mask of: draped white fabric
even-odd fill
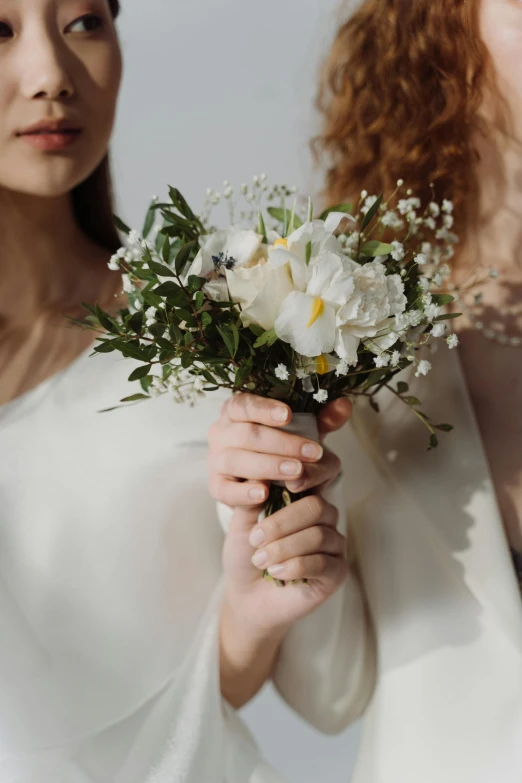
[[[215,506],[207,492],[206,430],[218,413],[221,399],[211,395],[194,409],[178,406],[166,397],[107,413],[99,413],[131,392],[127,378],[134,364],[110,354],[90,359],[87,352],[62,373],[0,410],[0,782],[11,783],[277,783],[282,780],[260,757],[250,735],[219,693],[217,630],[220,593],[222,534],[216,519]]]

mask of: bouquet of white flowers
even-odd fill
[[[109,267],[122,273],[128,305],[115,315],[92,306],[84,324],[101,331],[95,353],[116,351],[142,363],[128,378],[141,384],[140,391],[120,401],[126,405],[168,392],[178,401],[193,402],[201,394],[219,389],[252,393],[285,401],[295,413],[315,414],[327,401],[342,397],[365,396],[378,412],[377,394],[386,389],[408,405],[429,431],[429,448],[437,446],[437,430],[450,431],[451,425],[433,423],[403,381],[393,386],[394,376],[412,365],[417,376],[426,375],[432,367],[421,351],[435,340],[445,340],[451,349],[458,343],[455,335],[446,335],[447,321],[457,315],[442,312],[453,296],[441,292],[450,274],[449,264],[457,238],[452,232],[452,203],[422,205],[409,191],[402,197],[402,181],[388,200],[363,193],[358,205],[341,204],[314,218],[311,200],[299,212],[291,189],[279,186],[269,190],[264,175],[241,189],[248,208],[236,220],[233,188],[226,182],[224,196],[230,206],[232,227],[220,231],[211,225],[212,208],[221,198],[210,190],[203,214],[196,215],[178,190],[170,188],[170,202],[152,201],[141,236],[119,221],[119,227],[127,236],[126,245],[111,260]],[[267,508],[269,513],[291,501],[284,488],[273,486]]]

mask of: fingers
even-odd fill
[[[301,558],[311,555],[319,555],[343,556],[345,548],[345,542],[342,536],[334,529],[324,526],[315,526],[286,537],[257,550],[252,559],[252,564],[261,569],[268,569],[276,565],[284,563],[296,558]]]
[[[329,404],[319,413],[318,417],[319,431],[323,435],[339,430],[348,422],[352,414],[353,406],[350,400],[343,398],[334,401]]]
[[[320,524],[335,529],[339,518],[339,511],[320,496],[313,495],[302,499],[266,518],[252,531],[250,542],[253,547],[260,547],[278,541],[301,531],[314,527]]]
[[[259,424],[263,424],[272,427],[283,427],[289,424],[292,418],[292,412],[288,405],[278,401],[247,394],[234,395],[225,405],[225,411],[230,420],[234,422],[253,422]]]
[[[329,585],[332,593],[346,580],[349,570],[347,562],[344,558],[327,556],[323,554],[317,554],[295,558],[284,563],[271,566],[267,569],[271,576],[279,580],[288,582],[296,580],[320,580]]]
[[[277,456],[256,453],[241,449],[224,449],[211,454],[209,458],[211,471],[225,476],[251,480],[284,481],[290,478],[295,479],[302,477],[304,467],[300,460],[282,458]]]
[[[341,471],[341,462],[338,456],[327,449],[320,463],[307,465],[303,469],[302,475],[297,479],[288,480],[286,483],[288,490],[293,493],[299,493],[310,489],[327,485],[336,479],[339,475]]]
[[[260,506],[268,499],[269,491],[268,485],[258,481],[239,481],[219,474],[213,473],[210,480],[210,489],[212,497],[217,501],[233,508],[241,506],[244,507],[253,507]]]
[[[232,423],[220,430],[212,440],[217,442],[219,437],[219,449],[238,448],[258,453],[273,454],[310,462],[319,461],[323,455],[323,448],[320,444],[300,436],[291,434],[283,430],[275,429],[253,423]]]
[[[335,573],[340,574],[339,565],[331,561],[337,560],[345,560],[347,548],[346,538],[336,530],[338,515],[337,509],[318,496],[311,496],[298,501],[251,528],[249,541],[257,550],[252,559],[253,565],[260,569],[266,569],[273,575],[284,580],[326,577]]]

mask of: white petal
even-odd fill
[[[249,307],[259,293],[266,281],[269,274],[273,271],[270,264],[263,264],[252,268],[246,267],[238,267],[233,270],[227,270],[226,274],[231,300],[239,304],[244,308]]]
[[[205,284],[203,290],[210,299],[214,301],[228,301],[230,300],[227,282],[225,278],[219,276],[219,278],[212,280]]]
[[[284,266],[270,271],[263,286],[250,306],[243,310],[242,317],[243,323],[247,325],[254,323],[259,325],[266,330],[274,328],[275,321],[278,316],[283,302],[294,289],[288,264]]]
[[[312,296],[317,297],[323,297],[330,287],[332,280],[336,274],[342,272],[343,268],[341,260],[338,256],[330,253],[325,253],[313,259],[308,267],[311,274],[311,278],[307,288],[307,293]]]
[[[309,271],[305,259],[283,247],[277,247],[270,252],[269,259],[270,264],[275,268],[281,267],[289,262],[294,284],[294,288],[305,292],[309,277]]]
[[[354,336],[349,328],[345,327],[338,330],[336,345],[336,352],[340,358],[345,360],[347,364],[353,366],[357,365],[358,361],[357,351],[360,344],[360,338]]]
[[[346,213],[340,212],[331,212],[327,217],[325,221],[325,230],[330,233],[334,233],[339,227],[339,226],[344,219],[348,219],[355,223],[356,221],[354,217]]]
[[[290,293],[283,303],[274,327],[279,338],[288,343],[299,353],[307,357],[314,357],[332,352],[335,344],[335,308],[328,303],[324,303],[324,311],[311,325],[316,299],[312,296],[295,291]]]
[[[203,267],[204,261],[202,252],[200,251],[184,275],[183,282],[185,285],[188,281],[188,280],[191,275],[204,277],[208,274],[213,271],[213,263],[209,268],[204,270]]]
[[[233,260],[237,266],[242,266],[248,264],[257,251],[262,241],[262,237],[254,231],[248,230],[229,229],[225,231],[219,231],[210,236],[202,249],[204,258],[204,264],[210,272],[214,265],[213,258],[219,256],[222,252],[223,256]]]

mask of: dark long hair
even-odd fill
[[[114,253],[122,245],[113,220],[114,205],[113,200],[113,192],[109,156],[107,155],[90,177],[74,189],[72,194],[73,206],[78,223],[84,232],[99,245]],[[110,8],[114,18],[118,16],[120,9],[119,0],[108,0]]]

